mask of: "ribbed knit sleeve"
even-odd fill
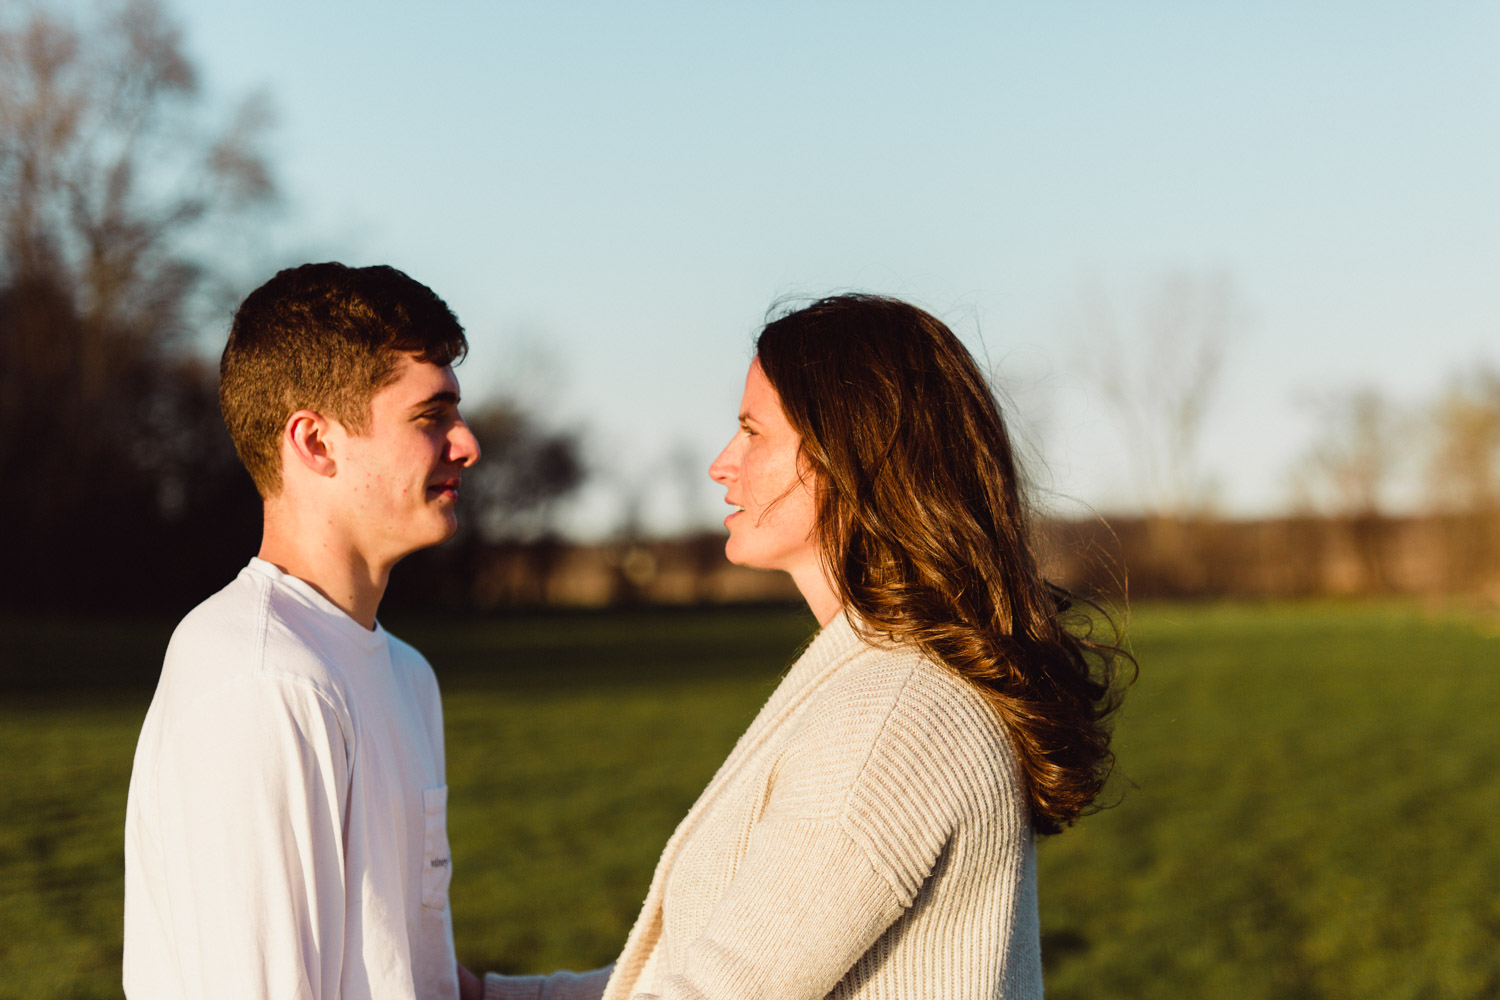
[[[853,786],[842,818],[846,829],[910,909],[906,918],[863,956],[849,978],[869,980],[868,996],[1040,997],[1042,992],[1030,816],[1025,793],[1003,725],[977,692],[956,676],[924,662],[913,672],[872,747],[870,757]]]
[[[965,681],[911,657],[911,671],[878,733],[872,738],[869,755],[851,789],[841,816],[846,828],[888,878],[907,906],[915,899],[951,838],[960,833],[979,842],[970,846],[975,854],[1011,863],[1006,851],[1019,852],[1029,839],[1029,819],[1006,733],[993,711]]]
[[[862,848],[851,840],[835,820],[786,820],[757,824],[744,861],[701,936],[688,945],[681,972],[665,980],[660,1000],[813,1000],[825,997],[903,910],[883,875],[875,871]]]

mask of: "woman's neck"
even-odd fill
[[[794,583],[817,620],[820,626],[827,626],[842,610],[842,602],[820,559],[789,570]]]

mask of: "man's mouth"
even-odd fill
[[[446,497],[452,500],[456,500],[460,489],[460,477],[454,477],[432,485],[427,488],[428,493],[438,497]]]

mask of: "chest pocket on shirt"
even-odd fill
[[[450,850],[446,830],[446,812],[447,786],[436,786],[422,791],[424,812],[425,834],[422,865],[422,904],[428,908],[442,909],[448,906],[448,893],[452,875]]]

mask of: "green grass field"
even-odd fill
[[[1143,667],[1117,731],[1119,804],[1039,846],[1047,989],[1050,998],[1463,998],[1500,996],[1500,840],[1490,829],[1500,810],[1500,730],[1489,716],[1500,702],[1500,638],[1490,624],[1393,605],[1235,606],[1138,608],[1130,633]],[[443,681],[447,713],[455,924],[461,957],[472,967],[518,972],[592,966],[612,959],[644,893],[658,850],[810,629],[803,614],[759,610],[387,623],[430,655]],[[122,877],[121,832],[131,754],[167,629],[157,624],[88,625],[9,621],[0,634],[0,997],[118,997]]]

